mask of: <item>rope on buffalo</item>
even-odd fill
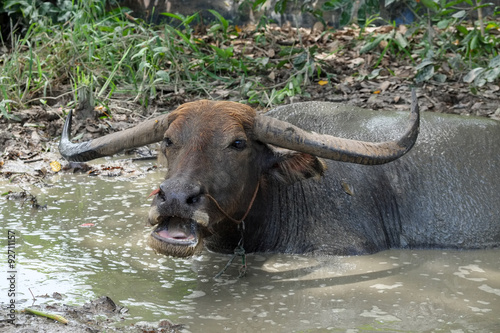
[[[237,220],[233,218],[226,213],[218,203],[209,193],[205,196],[212,200],[218,209],[230,220],[237,224],[240,232],[240,238],[239,242],[237,246],[234,250],[234,253],[225,266],[214,278],[219,278],[227,269],[231,264],[236,256],[242,256],[242,265],[239,270],[239,274],[238,278],[245,276],[247,271],[246,254],[243,246],[244,240],[244,233],[245,225],[244,220],[248,215],[253,205],[257,195],[259,187],[260,181],[258,181],[256,187],[249,205],[245,213],[241,219]]]
[[[258,181],[256,187],[249,205],[245,213],[241,219],[237,220],[227,214],[222,208],[219,204],[216,199],[209,194],[205,194],[206,197],[213,201],[216,206],[226,218],[237,224],[241,224],[245,218],[246,218],[250,211],[256,198],[257,193],[259,188],[260,181]]]
[[[240,230],[241,236],[240,240],[237,247],[234,249],[234,253],[221,271],[217,274],[215,276],[216,279],[220,277],[227,269],[232,263],[235,257],[237,256],[241,256],[242,258],[242,265],[239,270],[239,273],[238,278],[241,278],[245,276],[247,271],[246,256],[246,254],[243,245],[244,220],[243,222],[243,219],[239,225],[238,223],[238,229]]]

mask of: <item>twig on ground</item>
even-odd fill
[[[66,324],[70,321],[64,317],[60,315],[47,313],[42,311],[35,310],[30,308],[26,308],[25,307],[24,312],[39,316],[40,316],[55,320],[64,324]]]

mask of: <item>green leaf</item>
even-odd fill
[[[166,53],[170,50],[166,47],[157,47],[153,49],[153,51],[155,54],[162,53]]]
[[[387,37],[387,34],[384,34],[377,36],[373,41],[366,44],[361,48],[360,53],[361,54],[367,53],[368,52],[372,50],[379,45],[379,43]]]
[[[230,58],[233,54],[233,47],[229,47],[224,49],[218,47],[214,45],[210,45],[210,46],[216,53],[219,58],[226,59]]]
[[[449,8],[461,3],[465,1],[466,0],[454,0],[456,1],[451,1],[445,4],[444,7],[445,8]]]
[[[161,13],[161,15],[167,16],[178,20],[181,21],[181,25],[188,26],[198,15],[198,13],[196,13],[192,15],[187,17],[183,17],[182,15],[170,13],[166,12],[167,13]]]
[[[436,27],[439,29],[446,29],[453,20],[449,19],[444,19],[440,21],[436,24]]]
[[[405,37],[398,31],[395,35],[395,41],[399,46],[399,47],[403,49],[407,47],[408,45],[408,43]]]
[[[298,67],[306,62],[308,56],[306,52],[303,52],[295,58],[294,57],[293,63],[295,67]]]
[[[432,14],[439,17],[447,17],[451,15],[457,11],[454,9],[448,9],[446,10],[441,10],[436,13]]]
[[[167,12],[165,13],[160,13],[160,15],[162,15],[170,17],[178,20],[182,22],[184,19],[184,18],[176,14]]]
[[[286,64],[288,63],[288,60],[283,60],[281,61],[276,65],[276,69],[280,69],[281,68]]]
[[[452,15],[452,17],[459,19],[464,17],[466,16],[466,12],[465,10],[461,10]]]
[[[465,27],[461,25],[457,25],[456,28],[461,34],[466,35],[469,33],[466,27]]]
[[[258,6],[259,8],[258,10],[260,10],[260,8],[263,4],[264,5],[267,0],[255,0],[253,3],[252,9],[255,10],[256,10]]]
[[[488,67],[491,68],[495,68],[500,67],[500,55],[497,56],[490,60]]]
[[[217,24],[213,24],[208,30],[209,31],[212,33],[215,33],[220,30],[224,28],[223,27],[221,24],[215,23]]]
[[[123,55],[122,57],[118,63],[113,69],[106,81],[97,95],[97,98],[101,98],[100,97],[106,90],[109,85],[112,84],[112,81],[116,73],[121,66],[123,62],[126,58],[128,55],[128,54],[132,48],[132,46],[130,46]]]
[[[221,14],[214,10],[210,9],[208,11],[217,18],[222,25],[223,25],[224,31],[225,32],[227,31],[229,24],[229,23]]]
[[[421,3],[426,7],[434,11],[438,11],[439,9],[439,5],[435,2],[432,0],[421,0]]]
[[[344,8],[343,9],[341,16],[340,23],[339,21],[340,26],[344,26],[348,25],[351,21],[352,17],[352,7],[354,2],[348,2],[346,7]]]
[[[495,6],[495,4],[493,3],[485,3],[474,7],[473,10],[476,10],[482,8],[493,6]]]
[[[486,25],[485,30],[487,31],[491,29],[496,29],[500,28],[500,25],[498,23],[494,22],[490,22]]]
[[[170,76],[167,71],[162,70],[160,70],[156,72],[156,76],[162,79],[163,81],[168,82],[170,81]]]
[[[491,69],[487,70],[484,74],[484,78],[489,82],[493,82],[499,77],[500,73],[500,67],[498,67]]]
[[[476,34],[472,39],[470,45],[470,49],[472,50],[476,50],[478,46],[479,42],[479,35]]]
[[[436,73],[433,77],[434,80],[438,82],[443,83],[445,82],[447,78],[446,75],[445,75],[441,73]]]
[[[322,5],[322,10],[325,11],[332,11],[342,7],[341,1],[339,0],[330,0]]]
[[[196,13],[192,15],[187,17],[183,20],[182,24],[185,26],[189,25],[197,16],[198,18],[198,13]]]
[[[283,14],[285,11],[287,6],[288,0],[278,0],[275,5],[274,9],[276,13],[278,13]]]
[[[432,65],[431,65],[424,67],[421,71],[417,72],[417,74],[415,77],[415,82],[417,83],[421,83],[427,81],[433,77],[434,73],[434,66]]]
[[[174,30],[191,48],[197,53],[199,53],[199,50],[197,46],[192,43],[191,42],[187,36],[180,31],[176,29]]]
[[[374,70],[366,77],[370,80],[375,79],[379,75],[382,68],[378,68]]]
[[[467,83],[470,83],[476,79],[480,74],[484,72],[485,69],[481,67],[479,67],[471,70],[468,74],[464,76],[463,81]]]
[[[432,65],[435,63],[434,60],[430,59],[424,59],[420,64],[416,66],[416,69],[417,71],[427,66]]]
[[[140,52],[138,52],[131,57],[131,59],[136,59],[134,58],[142,57],[148,50],[148,48],[144,47],[143,47],[138,51]]]
[[[478,87],[481,87],[487,82],[484,75],[482,75],[485,73],[478,75],[474,81],[474,85]]]
[[[304,50],[303,48],[295,47],[282,47],[279,53],[280,58],[281,57],[284,57],[288,55],[294,55],[303,52]]]

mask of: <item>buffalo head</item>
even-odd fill
[[[265,177],[273,177],[285,183],[291,183],[312,177],[321,177],[326,167],[320,158],[368,165],[385,163],[397,159],[411,149],[418,135],[419,117],[415,93],[413,93],[412,110],[409,128],[398,141],[374,143],[338,138],[333,136],[307,132],[288,123],[256,113],[250,106],[232,102],[217,102],[205,100],[184,104],[169,114],[144,122],[133,128],[86,142],[75,144],[70,142],[71,112],[68,116],[59,147],[61,154],[68,160],[81,161],[114,154],[122,150],[161,141],[161,157],[165,158],[168,168],[165,179],[153,193],[154,197],[149,216],[149,223],[155,226],[149,238],[149,244],[156,252],[181,257],[189,256],[201,251],[205,240],[209,241],[213,237],[218,237],[218,243],[225,242],[221,236],[235,231],[235,224],[247,214],[259,191],[265,191]],[[210,249],[217,250],[227,248],[222,243]]]

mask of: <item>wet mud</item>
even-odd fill
[[[80,306],[74,306],[66,305],[61,303],[36,305],[30,306],[29,309],[40,311],[52,315],[58,315],[62,317],[60,321],[42,316],[32,314],[25,310],[16,312],[12,316],[7,305],[7,310],[3,305],[0,311],[0,331],[4,333],[28,333],[32,332],[59,333],[81,333],[114,332],[147,333],[176,333],[181,332],[182,325],[176,325],[165,319],[156,323],[142,322],[127,325],[122,323],[127,318],[128,309],[116,304],[108,297],[104,296]],[[66,319],[67,323],[60,322]]]

